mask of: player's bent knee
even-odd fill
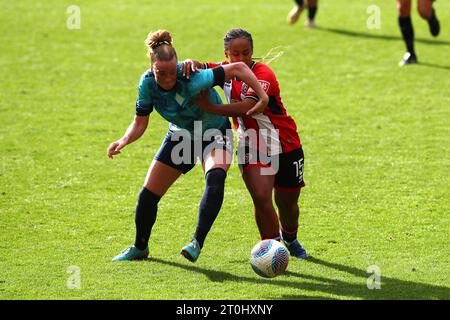
[[[216,167],[211,169],[207,172],[205,176],[206,184],[210,186],[221,185],[223,185],[225,181],[227,174],[226,170],[221,167]]]
[[[432,11],[425,8],[420,8],[419,6],[418,10],[419,14],[423,19],[427,20],[431,17]]]
[[[229,168],[231,164],[233,158],[232,153],[229,152],[225,150],[215,150],[205,159],[204,164],[204,168],[205,172],[215,168],[221,168],[226,172]]]
[[[254,203],[255,207],[262,208],[269,206],[273,206],[271,192],[265,192],[263,189],[262,191],[258,190],[256,192],[256,190],[251,193],[252,199]]]
[[[277,201],[276,204],[280,211],[287,212],[295,212],[299,211],[299,207],[297,202],[290,202],[286,203],[286,202]]]

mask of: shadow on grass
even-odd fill
[[[348,36],[360,38],[372,39],[390,41],[401,41],[404,39],[400,36],[395,36],[378,34],[362,32],[333,28],[322,27],[318,26],[314,29],[321,31],[332,33],[340,35]],[[431,45],[444,46],[450,46],[450,41],[440,40],[435,39],[415,38],[415,42]],[[448,70],[450,70],[450,66],[439,65],[425,62],[422,62],[419,58],[419,63],[416,65],[427,67]]]
[[[441,69],[447,70],[450,70],[450,66],[444,66],[430,63],[419,61],[418,66],[422,66]]]
[[[400,36],[396,36],[379,34],[363,32],[347,30],[335,28],[323,27],[318,26],[314,29],[317,30],[337,34],[342,35],[360,38],[372,39],[392,41],[399,41],[404,39]],[[415,38],[415,42],[433,45],[444,46],[450,46],[450,41],[434,39],[419,38]]]
[[[369,274],[362,270],[356,268],[329,262],[313,257],[309,257],[306,263],[311,263],[318,264],[336,271],[347,273],[360,279],[360,283],[356,284],[334,279],[309,275],[287,271],[283,276],[273,279],[269,279],[240,276],[231,273],[203,268],[192,265],[188,265],[156,258],[150,258],[146,261],[163,264],[193,272],[204,274],[210,281],[217,282],[222,282],[231,281],[243,283],[265,284],[269,285],[321,293],[328,294],[342,298],[371,299],[450,299],[450,288],[446,287],[413,282],[381,276],[381,290],[369,290],[366,285]],[[281,299],[332,299],[327,297],[320,297],[304,295],[299,293],[299,295],[286,295],[281,297]]]

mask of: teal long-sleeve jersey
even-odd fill
[[[216,90],[212,87],[216,85],[223,86],[225,78],[225,74],[222,67],[211,69],[201,70],[197,73],[191,74],[190,79],[186,79],[182,74],[182,63],[177,63],[177,82],[173,89],[167,91],[158,86],[153,72],[149,69],[141,76],[138,95],[136,103],[136,115],[143,116],[149,115],[155,109],[165,119],[170,122],[169,129],[173,131],[183,129],[188,130],[193,136],[194,132],[194,121],[201,121],[202,129],[202,133],[209,129],[218,128],[222,127],[228,119],[224,116],[221,116],[205,112],[191,100],[199,94],[202,89],[208,89],[208,97],[211,103],[216,104],[222,104],[222,100]]]

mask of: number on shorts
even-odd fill
[[[293,162],[293,163],[295,167],[296,175],[296,177],[302,180],[303,176],[303,158],[296,161]]]

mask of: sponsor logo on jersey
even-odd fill
[[[242,93],[245,94],[255,94],[255,91],[246,84],[244,82],[242,89]],[[270,85],[271,84],[267,81],[263,80],[258,80],[259,83],[265,92],[267,93],[269,89]]]
[[[270,83],[266,81],[262,80],[259,80],[259,82],[261,86],[265,92],[268,92],[270,85]]]

